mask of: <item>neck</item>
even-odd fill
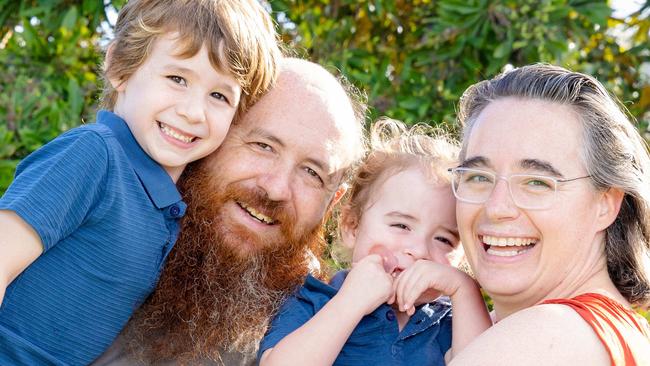
[[[511,296],[493,296],[495,322],[499,321],[514,313],[529,307],[535,306],[546,300],[562,298],[572,298],[585,293],[598,293],[609,297],[625,305],[630,306],[626,299],[620,293],[610,278],[605,267],[605,269],[580,285],[569,289],[555,289],[542,296],[527,297],[524,299],[514,298]]]
[[[520,310],[537,305],[545,300],[563,298],[571,298],[586,293],[597,293],[605,295],[625,305],[629,305],[625,298],[621,295],[609,276],[604,251],[605,250],[595,251],[595,253],[580,265],[576,265],[567,272],[563,280],[555,286],[550,287],[545,284],[535,284],[519,294],[488,294],[493,298],[496,322]],[[593,245],[599,245],[597,240]],[[541,277],[539,281],[545,281]]]

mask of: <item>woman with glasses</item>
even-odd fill
[[[477,338],[451,361],[451,365],[650,365],[650,328],[646,320],[633,311],[635,307],[647,309],[650,302],[650,161],[647,145],[615,101],[593,77],[542,64],[519,68],[471,86],[461,98],[459,118],[464,130],[460,166],[451,169],[460,235],[466,254],[477,280],[494,302],[494,326]]]

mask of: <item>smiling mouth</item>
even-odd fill
[[[168,136],[181,142],[189,144],[199,138],[195,136],[188,135],[159,121],[157,121],[160,129],[163,133]]]
[[[392,271],[391,275],[393,278],[397,278],[404,270],[403,268],[396,268]]]
[[[484,249],[488,253],[486,254],[502,257],[511,257],[522,254],[532,249],[536,245],[538,240],[533,238],[509,237],[497,237],[485,235],[481,239]]]
[[[261,223],[268,225],[273,225],[277,222],[276,221],[269,217],[263,214],[252,207],[242,202],[236,200],[236,204],[245,211],[253,218]]]

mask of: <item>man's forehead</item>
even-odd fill
[[[279,140],[287,144],[308,144],[309,152],[312,158],[316,160],[333,160],[333,165],[340,166],[346,154],[350,154],[348,146],[353,145],[359,134],[352,130],[355,124],[354,115],[348,101],[344,101],[348,106],[341,105],[341,100],[327,93],[325,89],[308,84],[295,86],[279,84],[256,104],[244,117],[242,121],[242,126],[252,134],[262,135]]]

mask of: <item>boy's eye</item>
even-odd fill
[[[185,86],[186,84],[186,82],[184,78],[176,75],[170,75],[166,77],[176,83]]]
[[[399,229],[406,230],[410,230],[410,229],[407,225],[400,223],[395,223],[390,225],[391,227],[395,227]]]
[[[224,95],[218,92],[214,92],[210,95],[216,99],[223,101],[227,103],[229,103],[229,102],[228,98]]]

